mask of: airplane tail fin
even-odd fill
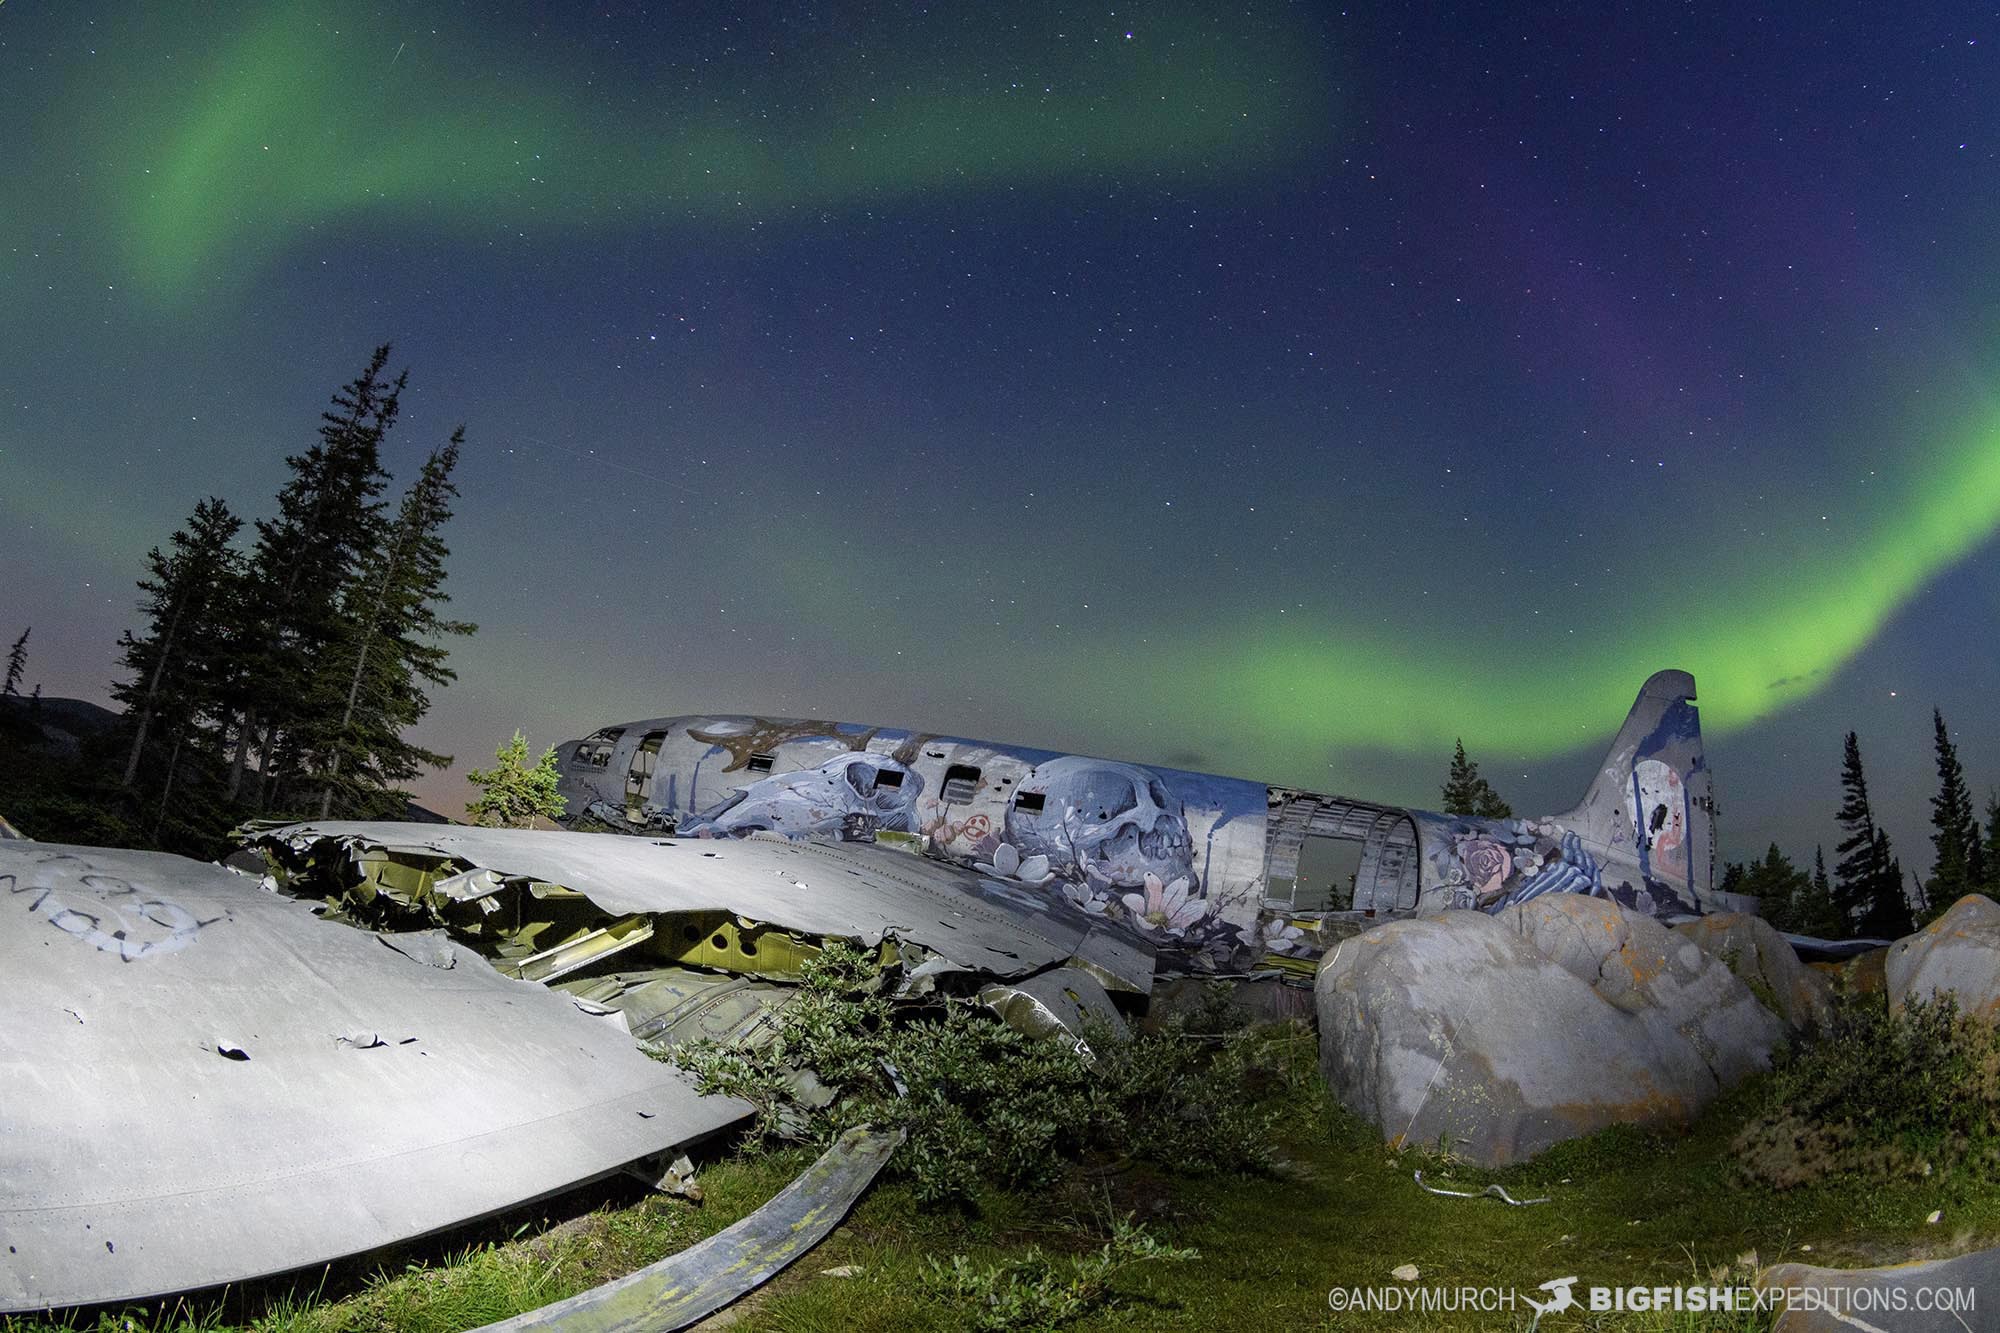
[[[1608,853],[1613,861],[1605,867],[1607,880],[1636,870],[1643,886],[1663,908],[1682,897],[1686,911],[1701,912],[1713,889],[1713,807],[1711,781],[1702,750],[1694,677],[1683,670],[1664,670],[1648,678],[1579,806],[1556,819]]]

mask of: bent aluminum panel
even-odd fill
[[[297,1269],[413,1237],[543,1196],[727,1126],[748,1114],[741,1102],[699,1096],[685,1075],[642,1054],[625,1033],[579,1012],[569,996],[503,977],[475,953],[439,938],[406,937],[416,957],[369,932],[330,922],[234,871],[162,854],[10,841],[0,846],[0,1312],[136,1299]]]
[[[1061,967],[1018,982],[989,984],[979,992],[979,1000],[1012,1027],[1037,1038],[1065,1033],[1080,1039],[1092,1025],[1101,1026],[1109,1038],[1120,1040],[1130,1037],[1130,1029],[1095,976],[1077,967]]]
[[[1141,941],[1079,911],[1064,912],[1036,894],[948,864],[868,845],[795,842],[765,834],[741,840],[640,838],[599,834],[373,822],[310,822],[258,830],[251,843],[277,843],[303,850],[325,842],[423,857],[443,857],[513,879],[546,881],[579,891],[600,909],[616,915],[716,911],[814,936],[850,939],[872,947],[887,935],[922,945],[966,969],[1003,977],[1025,976],[1077,956],[1134,991],[1151,988],[1152,952]]]
[[[815,1246],[847,1213],[904,1138],[902,1131],[884,1132],[861,1126],[847,1130],[810,1168],[755,1212],[706,1240],[619,1279],[532,1312],[486,1326],[473,1333],[518,1333],[522,1330],[549,1330],[555,1333],[668,1333],[688,1327],[757,1287]]]

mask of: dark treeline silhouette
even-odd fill
[[[407,371],[388,377],[389,345],[375,350],[361,374],[334,394],[311,447],[286,459],[289,474],[270,517],[256,520],[246,547],[243,520],[220,496],[202,499],[165,545],[150,550],[139,586],[139,624],[120,638],[122,678],[110,686],[124,716],[83,736],[55,732],[10,706],[0,740],[23,755],[0,779],[8,815],[33,837],[216,854],[230,828],[246,818],[297,816],[379,817],[401,813],[409,799],[401,784],[452,761],[405,739],[430,706],[430,691],[453,681],[445,641],[475,627],[446,617],[444,528],[451,517],[464,428],[431,451],[393,509],[384,497],[391,480],[382,463],[383,444],[396,424]],[[28,636],[24,631],[9,659],[5,694],[18,694]]]
[[[1829,877],[1822,848],[1815,847],[1813,872],[1802,871],[1774,843],[1760,860],[1727,865],[1719,888],[1758,896],[1764,916],[1780,929],[1821,937],[1862,936],[1896,938],[1940,915],[1969,892],[2000,897],[2000,796],[1988,795],[1983,828],[1976,817],[1967,780],[1941,711],[1933,710],[1933,741],[1939,786],[1931,802],[1934,856],[1930,879],[1907,878],[1886,834],[1874,819],[1857,733],[1845,736],[1841,774],[1842,802],[1835,816],[1843,835],[1835,850],[1839,860]]]

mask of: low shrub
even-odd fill
[[[1115,1221],[1112,1236],[1096,1253],[1054,1259],[1033,1246],[1020,1261],[976,1267],[963,1255],[954,1255],[949,1264],[930,1257],[925,1278],[926,1292],[980,1333],[1050,1333],[1089,1313],[1118,1304],[1111,1282],[1123,1271],[1145,1263],[1190,1261],[1199,1258],[1199,1250],[1166,1246],[1128,1218]]]
[[[1956,1170],[1991,1175],[2000,1164],[2000,1032],[1960,1010],[1950,994],[1935,999],[1915,999],[1893,1014],[1881,997],[1843,997],[1826,1034],[1782,1058],[1768,1083],[1764,1106],[1734,1141],[1736,1157],[1750,1178],[1780,1189],[1843,1175],[1882,1179]]]
[[[775,1039],[751,1051],[706,1041],[680,1046],[667,1057],[694,1074],[702,1090],[737,1096],[757,1108],[753,1134],[766,1142],[826,1142],[855,1123],[902,1128],[908,1137],[890,1168],[912,1179],[917,1196],[926,1203],[973,1200],[984,1188],[1035,1189],[1057,1180],[1068,1164],[1094,1153],[1143,1158],[1189,1173],[1264,1169],[1272,1123],[1269,1044],[1246,1032],[1211,1039],[1178,1020],[1120,1042],[1100,1033],[1088,1039],[1025,1036],[971,1000],[944,996],[925,1006],[893,1005],[884,993],[886,980],[866,952],[835,942],[803,969],[798,994],[777,1014]]]

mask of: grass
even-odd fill
[[[1723,1100],[1685,1133],[1619,1128],[1560,1146],[1531,1163],[1497,1172],[1476,1170],[1430,1153],[1389,1153],[1374,1130],[1331,1103],[1311,1073],[1311,1033],[1291,1027],[1272,1031],[1272,1100],[1284,1109],[1272,1175],[1189,1177],[1129,1161],[1076,1170],[1040,1194],[986,1193],[975,1209],[925,1207],[907,1179],[878,1185],[822,1246],[723,1317],[733,1333],[971,1329],[975,1314],[929,1279],[932,1258],[981,1266],[1019,1264],[1033,1247],[1056,1259],[1097,1254],[1121,1217],[1200,1257],[1185,1262],[1131,1265],[1113,1276],[1114,1302],[1065,1327],[1096,1329],[1528,1328],[1529,1312],[1337,1317],[1326,1306],[1328,1288],[1393,1286],[1392,1268],[1416,1264],[1422,1286],[1503,1286],[1529,1293],[1551,1278],[1576,1274],[1580,1287],[1707,1283],[1745,1258],[1859,1266],[1974,1248],[2000,1238],[2000,1191],[1947,1177],[1887,1184],[1819,1184],[1782,1191],[1742,1184],[1729,1147],[1759,1095],[1754,1084]],[[401,1329],[447,1333],[564,1297],[712,1234],[777,1192],[810,1158],[798,1150],[722,1159],[702,1171],[703,1205],[606,1186],[399,1255],[395,1259],[185,1307],[82,1314],[67,1321],[0,1320],[4,1333],[45,1333],[52,1328],[143,1330],[249,1328],[284,1333]],[[1570,1313],[1545,1325],[1557,1329],[1744,1329],[1764,1327],[1752,1317]],[[1427,1183],[1476,1190],[1500,1182],[1518,1199],[1547,1195],[1550,1203],[1528,1207],[1424,1194],[1411,1177],[1421,1167]]]

